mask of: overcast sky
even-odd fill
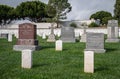
[[[104,10],[105,11],[111,12],[113,16],[114,4],[115,4],[115,0],[67,0],[71,3],[72,7],[72,11],[67,15],[68,20],[84,20],[89,19],[90,15],[98,11]],[[0,4],[8,4],[6,5],[14,6],[14,7],[18,5],[20,3],[24,1],[29,1],[27,0],[0,0]],[[39,0],[46,3],[48,3],[48,0]]]

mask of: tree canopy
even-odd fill
[[[116,0],[116,2],[114,6],[115,10],[114,8],[114,13],[115,19],[117,19],[119,23],[120,26],[120,0]]]
[[[53,8],[53,11],[48,12],[48,15],[50,15],[54,12],[54,17],[53,19],[57,24],[58,27],[58,22],[63,19],[64,19],[68,18],[66,16],[66,14],[70,12],[72,8],[69,2],[67,1],[69,0],[49,0],[48,5],[48,6],[52,6],[47,9],[48,10],[52,10]],[[51,7],[52,7],[52,8],[51,9]],[[55,10],[56,11],[54,11],[54,10]],[[51,12],[52,12],[52,13],[51,14]]]
[[[36,21],[36,22],[44,20],[42,19],[48,16],[47,15],[45,11],[46,4],[43,3],[39,1],[26,1],[28,2],[23,2],[19,5],[16,7],[16,10],[19,16],[19,17],[24,19],[26,17],[30,18],[32,21]]]
[[[6,24],[11,22],[12,20],[17,19],[21,19],[22,18],[23,19],[28,18],[32,21],[36,22],[40,22],[45,21],[44,17],[45,18],[51,17],[49,16],[48,15],[46,11],[47,4],[40,2],[42,1],[35,0],[37,1],[31,1],[23,2],[20,4],[15,8],[5,5],[0,5],[0,24]],[[53,17],[52,15],[51,18]]]
[[[11,21],[9,20],[13,19],[13,16],[11,15],[15,14],[12,12],[14,12],[14,8],[6,5],[0,5],[0,25],[1,23],[6,24],[7,20]]]
[[[114,12],[115,17],[120,20],[120,0],[116,0],[115,6],[113,7],[115,7]]]
[[[90,20],[91,18],[94,18],[94,19],[100,19],[100,22],[103,24],[105,23],[106,24],[106,22],[103,21],[109,20],[109,18],[111,19],[112,18],[112,14],[110,12],[107,12],[107,11],[99,11],[95,13],[90,16]],[[110,17],[108,18],[108,17]]]

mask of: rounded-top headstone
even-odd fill
[[[62,40],[57,40],[56,43],[56,51],[62,51]]]

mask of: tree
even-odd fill
[[[18,12],[19,18],[23,18],[23,19],[27,17],[31,19],[32,21],[36,21],[36,22],[44,20],[42,19],[48,16],[47,15],[45,11],[46,4],[43,3],[39,1],[26,1],[28,2],[23,2],[19,5],[16,7],[16,11]]]
[[[58,26],[58,24],[60,20],[68,18],[66,16],[66,14],[70,12],[72,8],[70,4],[69,2],[68,4],[68,0],[49,0],[48,5],[48,6],[52,6],[46,10],[52,10],[53,9],[54,12],[54,8],[56,12],[55,11],[53,15],[55,16],[51,19],[57,23],[57,28]],[[52,11],[47,14],[50,15],[53,13]],[[53,8],[51,8],[51,7],[52,7]],[[52,12],[52,13],[51,14],[51,12]]]
[[[47,5],[45,9],[48,16],[48,18],[46,18],[47,22],[54,22],[55,21],[54,18],[56,14],[56,12],[55,8],[51,7],[53,6]]]
[[[115,18],[111,17],[104,17],[102,20],[102,24],[107,24],[109,22],[107,21]]]
[[[100,19],[100,23],[104,24],[105,23],[107,22],[104,22],[103,18],[107,17],[111,17],[112,19],[112,14],[110,12],[104,11],[99,11],[95,13],[90,16],[90,19],[93,18],[96,20],[96,19]]]
[[[119,21],[120,19],[120,0],[116,0],[115,6],[113,7],[115,7],[114,11],[115,19],[116,17]]]
[[[1,23],[5,24],[10,22],[11,20],[12,15],[11,14],[12,10],[14,10],[14,8],[6,5],[0,5],[0,25]],[[8,20],[9,20],[9,21],[8,22]]]

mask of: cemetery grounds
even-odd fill
[[[63,51],[55,51],[55,43],[47,43],[46,40],[42,40],[41,37],[37,37],[38,40],[39,38],[39,44],[41,47],[42,48],[38,51],[34,51],[33,54],[33,65],[31,69],[25,69],[21,68],[21,52],[17,51],[13,51],[13,45],[17,44],[16,43],[16,39],[14,36],[13,42],[8,42],[7,39],[1,38],[0,41],[0,79],[120,79],[120,43],[105,43],[105,45],[106,53],[95,53],[94,64],[95,69],[93,70],[96,71],[92,74],[86,73],[84,73],[84,54],[83,52],[85,48],[85,43],[75,42],[77,43],[63,43]]]

